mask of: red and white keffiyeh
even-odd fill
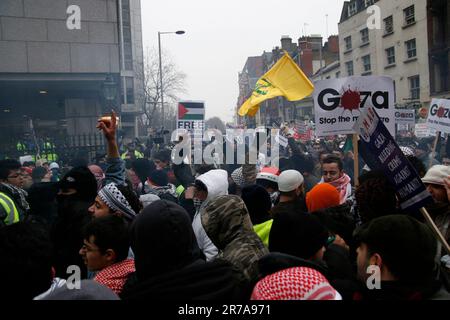
[[[134,259],[127,259],[118,263],[117,263],[105,268],[98,272],[93,280],[108,287],[116,293],[120,294],[126,281],[129,274],[135,271]]]
[[[340,294],[331,286],[326,278],[319,272],[313,269],[305,267],[294,267],[279,271],[264,278],[258,282],[254,288],[251,296],[251,300],[342,300]]]

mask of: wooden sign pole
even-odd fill
[[[353,134],[353,138],[352,145],[353,143],[354,162],[354,185],[356,188],[359,184],[359,162],[358,143],[358,134]]]
[[[431,168],[433,160],[435,156],[435,153],[438,140],[440,137],[440,131],[439,131],[437,132],[436,133],[436,137],[434,141],[434,144],[433,144],[431,157],[429,161],[429,165],[428,168]]]
[[[423,207],[419,209],[421,210],[420,211],[426,220],[427,223],[431,228],[433,232],[436,237],[442,244],[448,255],[449,253],[450,255],[450,247],[432,219],[427,210]]]

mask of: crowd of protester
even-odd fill
[[[0,160],[0,251],[1,295],[9,299],[61,300],[91,299],[209,300],[401,300],[450,299],[450,258],[419,212],[401,211],[394,189],[383,172],[372,169],[360,159],[359,177],[355,176],[352,148],[342,139],[301,143],[288,135],[288,147],[281,149],[278,168],[262,164],[204,165],[172,164],[170,150],[163,149],[155,153],[141,152],[132,143],[121,155],[116,142],[116,127],[114,121],[98,123],[107,143],[106,161],[59,169],[58,163],[21,163],[13,159]],[[417,144],[412,141],[401,142],[402,150],[417,170],[434,201],[427,208],[445,240],[450,241],[450,170],[442,147],[435,160],[430,158],[431,142],[423,141]],[[73,289],[74,276],[78,271],[79,285]],[[373,278],[373,267],[379,271]]]

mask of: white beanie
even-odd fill
[[[281,173],[278,178],[278,187],[279,191],[284,192],[290,192],[298,188],[304,181],[304,179],[301,173],[296,170],[286,170]]]
[[[426,184],[444,185],[444,178],[447,178],[450,174],[450,168],[449,166],[441,165],[434,165],[427,171],[426,175],[422,178],[422,182]]]

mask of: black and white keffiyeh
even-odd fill
[[[123,213],[125,217],[129,220],[133,220],[136,215],[135,211],[134,211],[125,197],[117,187],[115,183],[109,183],[102,188],[99,192],[98,195],[105,203],[109,208],[115,212],[119,212]]]

